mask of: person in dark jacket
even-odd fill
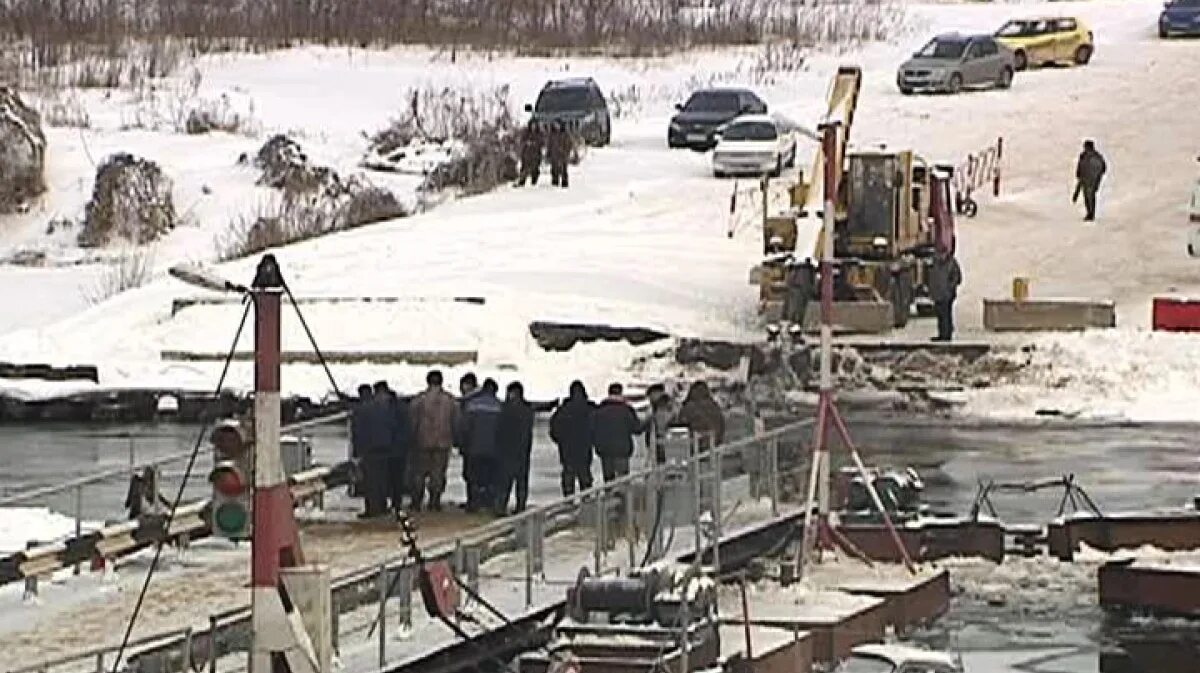
[[[551,171],[552,185],[564,188],[568,188],[568,167],[572,146],[571,135],[562,121],[555,121],[552,126],[547,138],[546,152]]]
[[[537,184],[539,178],[545,140],[540,124],[532,119],[522,131],[520,149],[520,172],[516,186],[520,187],[524,185],[527,179],[533,186]]]
[[[802,260],[791,259],[788,264],[785,280],[787,290],[783,317],[785,321],[798,325],[803,326],[809,300],[813,296],[816,279],[816,270],[809,258]]]
[[[648,447],[652,447],[656,465],[666,463],[666,439],[669,428],[675,423],[678,412],[677,406],[662,384],[653,384],[647,390],[647,394],[651,407],[651,411],[646,423],[645,437]]]
[[[467,512],[473,512],[494,507],[496,499],[494,489],[498,453],[497,432],[502,404],[497,397],[498,385],[490,378],[485,380],[480,390],[466,400],[463,417],[462,445],[470,467],[470,478],[468,482],[468,495]]]
[[[618,383],[612,383],[608,389],[608,396],[597,408],[593,416],[593,441],[597,455],[600,457],[603,477],[606,482],[613,480],[629,473],[634,444],[633,438],[645,430],[636,412],[623,396],[623,387]]]
[[[411,427],[407,402],[401,400],[385,381],[379,381],[374,386],[374,398],[381,401],[385,406],[384,422],[390,435],[387,463],[387,492],[391,511],[398,515],[403,509],[403,498],[407,491],[407,469],[412,441]]]
[[[550,436],[557,446],[562,470],[561,477],[561,488],[564,496],[574,495],[577,484],[580,491],[585,491],[593,487],[591,467],[593,458],[592,419],[595,406],[588,398],[584,385],[579,381],[573,381],[570,385],[568,398],[555,410],[550,421]]]
[[[953,318],[953,305],[957,296],[957,291],[963,280],[961,269],[951,250],[940,249],[936,254],[930,269],[928,282],[930,297],[933,302],[937,319],[938,333],[933,341],[952,341],[954,327]]]
[[[478,379],[474,373],[468,372],[460,378],[459,385],[460,395],[458,400],[459,408],[457,416],[458,420],[454,428],[454,444],[458,449],[462,460],[461,475],[470,501],[470,495],[473,491],[473,474],[470,463],[470,457],[467,451],[463,435],[463,429],[465,425],[465,414],[467,401],[479,391]]]
[[[704,381],[696,381],[691,385],[678,414],[678,422],[687,427],[697,442],[698,449],[702,452],[724,443],[725,423],[722,410],[713,397],[709,388]]]
[[[350,434],[350,457],[357,459],[363,457],[364,427],[367,417],[366,408],[370,403],[373,393],[371,386],[364,384],[358,387],[356,400],[351,411]]]
[[[395,434],[394,408],[389,399],[374,393],[367,402],[361,403],[352,422],[356,442],[359,448],[362,473],[365,509],[359,518],[374,518],[386,513],[390,491],[389,474],[390,460]]]
[[[1086,140],[1083,145],[1083,150],[1079,156],[1076,168],[1076,185],[1072,200],[1076,202],[1082,193],[1085,205],[1085,216],[1084,220],[1090,222],[1095,220],[1096,210],[1096,198],[1104,175],[1107,169],[1106,161],[1096,149],[1093,140]]]
[[[501,409],[497,432],[499,464],[496,473],[499,479],[496,495],[495,513],[499,516],[507,515],[510,494],[515,490],[515,512],[519,513],[525,510],[528,498],[528,488],[534,419],[533,407],[525,400],[522,383],[512,382],[506,389],[506,396]]]

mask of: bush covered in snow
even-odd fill
[[[173,229],[178,222],[172,195],[172,184],[157,163],[124,153],[111,156],[102,163],[97,172],[92,197],[86,206],[84,223],[79,238],[80,246],[102,246],[118,240],[139,244],[151,242]]]
[[[6,87],[0,87],[0,212],[11,212],[29,199],[43,192],[45,188],[43,176],[46,144],[39,114],[24,102],[16,92]]]
[[[407,92],[408,105],[389,125],[372,136],[365,165],[380,165],[380,158],[392,158],[398,164],[409,159],[409,153],[432,144],[444,148],[439,162],[426,162],[426,190],[457,188],[471,194],[484,192],[516,178],[519,135],[517,125],[509,105],[509,87],[499,86],[482,92],[432,88],[414,89]]]

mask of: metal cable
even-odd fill
[[[180,504],[204,439],[212,422],[204,422],[198,433],[182,479],[164,524],[164,534],[158,542],[144,582],[127,625],[121,644],[113,663],[111,673],[118,673],[120,666],[145,600],[151,582],[160,560],[163,549],[169,539],[169,533],[176,511]],[[252,304],[247,294],[243,300],[245,308],[223,366],[210,407],[214,404],[221,392],[236,351],[237,345],[248,318]]]
[[[294,310],[319,361],[333,389],[333,393],[340,398],[344,395],[338,385],[321,349],[320,348],[305,318],[295,297],[286,281],[281,278],[281,283],[285,293]]]

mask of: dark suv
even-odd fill
[[[668,132],[668,144],[670,148],[686,147],[702,151],[710,149],[717,143],[713,132],[721,125],[743,114],[767,114],[767,106],[757,95],[747,89],[716,88],[699,90],[693,93],[685,104],[676,106],[678,113],[670,121]]]
[[[607,146],[611,139],[611,119],[605,99],[596,82],[591,77],[548,82],[543,86],[534,105],[526,105],[525,110],[532,113],[532,120],[540,122],[564,121],[572,130],[577,131],[590,146]]]

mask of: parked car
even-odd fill
[[[676,105],[677,113],[670,121],[668,131],[668,146],[672,148],[686,147],[703,151],[710,149],[716,145],[714,133],[717,128],[741,115],[750,114],[767,114],[767,105],[755,94],[747,89],[725,88],[695,90],[684,105]]]
[[[777,176],[782,173],[783,168],[793,166],[796,160],[797,142],[795,125],[783,118],[758,114],[740,116],[719,128],[716,133],[717,142],[713,155],[713,176],[720,178],[735,174],[766,175]]]
[[[525,105],[525,111],[532,113],[531,119],[540,122],[562,121],[581,135],[584,141],[593,146],[605,146],[611,142],[611,118],[606,101],[598,85],[591,77],[546,82],[540,92],[534,105]]]
[[[956,93],[965,88],[994,87],[1007,90],[1011,85],[1015,68],[1014,54],[1009,48],[999,43],[990,35],[963,35],[955,33],[943,35],[933,38],[900,67],[897,76],[897,86],[905,95],[920,91]]]
[[[1073,17],[1044,17],[1010,20],[994,33],[997,41],[1011,49],[1014,54],[1014,66],[1017,71],[1030,67],[1066,63],[1086,65],[1094,54],[1094,35],[1088,26],[1080,19]]]
[[[893,644],[867,644],[854,647],[850,655],[837,669],[837,673],[962,673],[962,668],[959,662],[949,654],[909,646]]]
[[[1164,6],[1159,19],[1159,35],[1162,39],[1177,35],[1200,36],[1200,0],[1172,0]]]

